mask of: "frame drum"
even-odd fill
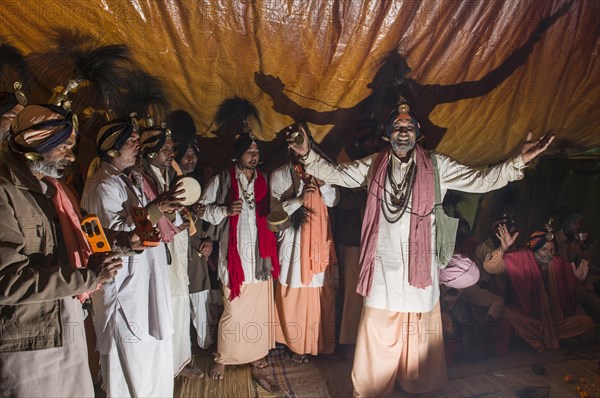
[[[185,191],[182,195],[178,197],[183,205],[188,206],[192,205],[198,201],[201,195],[201,189],[200,185],[197,180],[191,177],[181,177],[176,180],[174,184],[181,184],[181,188]]]
[[[285,211],[272,211],[267,217],[268,229],[274,232],[280,232],[286,229],[291,226],[291,221],[288,215]]]

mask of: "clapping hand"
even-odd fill
[[[572,268],[576,278],[580,281],[584,281],[586,277],[588,272],[588,262],[586,259],[582,259],[578,268],[572,261],[571,264]]]
[[[196,203],[191,206],[192,213],[193,212],[197,217],[202,218],[205,212],[206,208],[206,206],[200,203]]]
[[[173,186],[158,196],[155,200],[158,203],[159,209],[162,213],[172,213],[175,211],[181,210],[184,206],[180,203],[181,199],[180,196],[185,193],[185,189],[181,189],[182,184],[181,182]]]
[[[514,243],[519,235],[519,232],[515,232],[512,236],[507,228],[505,224],[500,224],[496,233],[496,237],[500,240],[500,250],[504,251],[508,250]]]

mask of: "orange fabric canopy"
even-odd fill
[[[405,67],[404,79],[411,79],[419,99],[415,105],[428,145],[468,164],[483,164],[504,159],[523,139],[528,128],[538,137],[551,128],[559,133],[553,150],[572,154],[600,146],[600,59],[600,2],[594,0],[502,1],[498,0],[310,1],[248,0],[221,1],[157,0],[3,0],[0,4],[0,35],[25,52],[44,51],[47,34],[55,27],[76,28],[102,37],[108,43],[128,43],[137,61],[165,82],[174,109],[185,109],[193,115],[200,135],[206,136],[207,158],[230,158],[230,149],[221,146],[211,133],[215,109],[223,99],[236,95],[252,100],[259,109],[263,123],[259,137],[272,141],[276,132],[296,119],[306,119],[322,148],[332,155],[351,141],[357,121],[367,116],[374,87],[402,75],[389,73],[390,51],[396,54],[392,62]]]

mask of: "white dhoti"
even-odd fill
[[[186,365],[191,362],[192,355],[191,350],[190,325],[190,313],[189,300],[187,296],[172,296],[171,298],[173,318],[174,332],[172,336],[173,352],[173,363],[174,377],[177,376]]]
[[[189,282],[187,270],[188,264],[188,236],[187,231],[182,231],[174,236],[174,240],[168,243],[167,246],[171,256],[171,263],[167,267],[171,291],[171,301],[173,320],[173,333],[172,337],[173,351],[173,368],[175,372],[173,376],[177,376],[186,365],[191,362],[190,312],[189,299]]]
[[[101,364],[107,397],[172,397],[174,391],[172,339],[141,341],[137,339],[124,328],[117,328],[114,332],[114,343],[106,356],[101,354]]]
[[[220,291],[215,289],[209,289],[189,295],[192,322],[196,330],[197,336],[197,342],[200,348],[207,349],[211,346],[214,340],[214,334],[217,328],[218,320],[223,308],[223,302]]]

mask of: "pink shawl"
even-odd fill
[[[172,242],[174,240],[174,236],[180,232],[181,232],[179,228],[174,225],[166,216],[163,216],[157,221],[156,226],[160,232],[161,236],[161,240],[166,243]],[[142,181],[142,185],[143,191],[149,201],[154,200],[158,195],[158,191],[149,180],[148,177],[141,173]]]
[[[70,265],[75,268],[83,268],[87,266],[88,258],[92,254],[92,250],[81,228],[80,224],[82,216],[73,193],[59,181],[53,178],[47,177],[44,180],[56,189],[56,194],[52,196],[51,200],[56,210],[61,229],[61,236],[64,241]],[[93,290],[77,296],[80,301],[84,302]]]
[[[417,167],[415,184],[412,194],[410,221],[409,248],[409,285],[419,288],[425,288],[432,285],[431,272],[432,251],[431,244],[432,234],[431,215],[435,199],[435,182],[434,171],[431,159],[427,151],[418,145],[414,148]],[[385,184],[387,165],[390,160],[391,148],[380,153],[374,161],[372,167],[375,171],[369,187],[369,194],[362,226],[361,241],[360,272],[357,293],[367,297],[370,293],[373,278],[375,255],[379,229],[380,208]]]

